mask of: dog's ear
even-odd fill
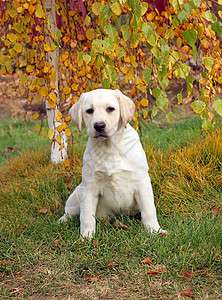
[[[124,126],[126,127],[127,123],[129,123],[132,119],[134,115],[135,109],[135,105],[131,99],[123,94],[120,90],[117,89],[114,91],[116,95],[119,102],[120,107],[121,117],[123,121]]]
[[[70,117],[72,121],[76,126],[79,130],[81,133],[82,127],[82,109],[84,98],[85,100],[86,93],[82,93],[78,101],[70,108],[69,113]]]

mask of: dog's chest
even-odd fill
[[[126,171],[121,171],[123,172],[118,172],[111,175],[103,172],[97,172],[95,176],[96,176],[96,180],[99,187],[99,192],[102,204],[110,213],[128,213],[135,205],[134,194],[136,189],[135,185],[133,181],[133,176],[132,172]]]

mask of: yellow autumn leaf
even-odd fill
[[[51,73],[49,76],[49,77],[55,84],[56,78],[57,78],[56,73]]]
[[[56,140],[60,146],[61,144],[61,135],[58,135],[56,138]]]
[[[122,67],[120,68],[123,74],[127,74],[127,73],[129,69],[126,67]]]
[[[57,131],[60,133],[67,128],[67,124],[65,123],[63,123],[57,127]]]
[[[35,6],[31,5],[30,5],[28,9],[31,16],[33,14],[35,10]]]
[[[55,103],[57,102],[57,96],[55,92],[51,92],[49,95],[50,99]]]
[[[7,38],[11,41],[9,42],[15,42],[17,39],[17,35],[14,34],[14,33],[11,33],[7,34]]]
[[[44,44],[44,50],[47,52],[51,50],[50,46],[48,44]]]
[[[18,53],[21,53],[22,51],[22,44],[18,43],[17,42],[14,46],[14,50]]]
[[[55,133],[53,129],[51,127],[48,132],[48,136],[50,140],[52,140],[54,136],[54,132]]]
[[[61,111],[58,111],[57,114],[60,118],[62,118],[62,114]]]
[[[34,71],[34,67],[36,66],[33,65],[29,65],[26,67],[26,71],[29,73],[32,73]]]
[[[40,131],[41,127],[40,123],[37,123],[36,126],[36,131]]]
[[[46,97],[48,94],[48,88],[46,87],[41,87],[39,91],[40,94],[44,97]]]
[[[39,114],[37,112],[33,114],[33,119],[36,120],[39,116]]]
[[[64,162],[64,166],[67,167],[71,166],[70,165],[69,159],[66,159]]]
[[[115,15],[119,16],[121,13],[121,8],[120,4],[116,1],[111,5],[111,9]]]
[[[41,133],[44,138],[47,136],[47,133],[45,129],[43,129]]]
[[[93,40],[95,37],[94,29],[93,28],[89,28],[86,32],[86,36],[88,40]]]
[[[71,136],[72,134],[71,130],[68,128],[64,130],[66,131],[65,132],[66,136]]]
[[[67,123],[71,121],[71,118],[69,116],[65,118],[64,121]]]
[[[63,88],[63,91],[65,95],[69,95],[71,91],[71,88],[67,86]]]
[[[101,11],[100,11],[102,4],[100,2],[96,2],[92,4],[92,10],[95,15],[99,15]]]
[[[142,98],[142,100],[140,102],[141,106],[145,108],[146,106],[147,108],[149,101],[148,103],[148,99],[144,98]]]
[[[48,106],[53,109],[56,107],[56,103],[55,103],[50,99],[48,99]]]
[[[38,8],[35,12],[36,17],[41,18],[45,17],[44,16],[44,11],[40,8]]]
[[[13,9],[12,8],[9,12],[10,17],[15,18],[17,14],[17,12]]]

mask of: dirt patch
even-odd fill
[[[21,95],[20,90],[20,79],[21,73],[16,73],[12,75],[4,75],[0,74],[0,119],[8,117],[14,118],[23,117],[31,117],[33,113],[38,112],[40,116],[45,116],[46,112],[45,108],[45,104],[43,100],[36,102],[36,95],[34,95],[34,99],[32,103],[27,100],[28,96],[27,92]],[[183,103],[184,107],[187,112],[191,111],[191,102],[199,96],[198,79],[200,71],[194,74],[197,79],[196,81],[196,85],[194,89],[194,95],[187,97],[187,88],[186,81],[182,79],[172,79],[169,86],[166,91],[168,95],[169,101],[168,109],[173,110],[178,104],[178,100],[177,95],[182,92],[183,98]],[[72,96],[75,95],[70,95],[69,99],[65,102],[61,102],[61,108],[62,112],[66,115],[71,105]],[[149,101],[149,105],[148,107],[150,110],[155,103],[155,99],[147,90],[143,95],[141,92],[141,98],[146,97]],[[131,87],[130,83],[125,85],[121,85],[121,90],[129,97],[134,100],[131,94]]]

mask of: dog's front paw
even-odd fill
[[[56,222],[59,224],[67,221],[68,219],[69,218],[65,215],[64,215]]]
[[[167,235],[169,232],[167,230],[163,230],[161,227],[158,231],[159,234],[163,235]]]

